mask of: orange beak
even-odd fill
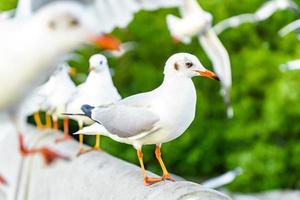
[[[120,40],[115,37],[107,35],[102,35],[97,37],[96,37],[92,39],[92,42],[96,44],[97,47],[102,48],[108,50],[120,50],[121,44]]]
[[[213,72],[209,70],[203,71],[196,70],[197,74],[198,72],[200,76],[207,77],[207,78],[215,80],[220,81],[219,77]]]

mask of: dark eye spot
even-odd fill
[[[177,70],[179,70],[179,66],[178,63],[175,63],[174,66],[175,70],[179,71]]]
[[[193,63],[191,62],[186,62],[185,64],[187,68],[189,68],[193,66]]]
[[[55,29],[56,28],[56,24],[55,21],[49,21],[48,26],[50,29]]]
[[[103,63],[103,61],[100,61],[100,65],[104,64]]]
[[[79,21],[78,20],[74,18],[74,19],[71,20],[70,23],[71,26],[78,26],[79,25]]]

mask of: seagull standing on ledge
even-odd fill
[[[290,0],[270,0],[265,3],[254,13],[248,13],[235,16],[231,17],[220,22],[214,26],[214,29],[217,34],[221,33],[225,30],[232,27],[236,27],[244,23],[254,23],[266,20],[267,19],[273,15],[276,11],[282,11],[280,10],[290,9],[299,12],[299,9],[297,5],[294,1]]]
[[[111,105],[99,107],[95,107],[88,105],[82,105],[82,111],[93,120],[99,124],[91,125],[97,128],[93,132],[101,131],[112,139],[123,143],[132,144],[137,151],[137,153],[141,167],[145,185],[147,185],[167,179],[174,181],[169,174],[161,157],[161,144],[177,139],[187,129],[194,119],[196,107],[196,90],[191,78],[195,76],[202,76],[217,80],[217,76],[212,72],[204,68],[198,59],[193,55],[186,53],[176,53],[168,59],[164,68],[164,79],[162,84],[157,88],[149,92],[137,94],[126,98],[118,102]],[[151,178],[147,176],[143,161],[142,145],[156,144],[156,148],[155,153],[163,172],[162,178]],[[85,133],[91,132],[90,127],[86,127],[80,132]]]
[[[184,43],[190,43],[192,36],[198,36],[198,39],[201,45],[213,64],[214,70],[220,79],[222,88],[221,89],[221,93],[224,99],[227,111],[227,117],[232,119],[233,115],[233,109],[231,103],[230,96],[230,92],[232,83],[231,72],[231,68],[229,56],[227,51],[211,27],[212,21],[212,17],[210,13],[204,11],[201,7],[196,0],[184,0],[183,6],[179,7],[182,18],[177,17],[173,15],[167,15],[167,24],[171,34],[175,41],[180,41]]]
[[[84,104],[88,104],[93,106],[97,106],[108,105],[120,100],[121,97],[114,85],[112,79],[106,57],[100,54],[96,54],[91,56],[89,60],[89,64],[90,72],[85,82],[79,85],[69,99],[66,106],[66,113],[78,113],[83,114],[80,107]],[[100,150],[100,135],[96,133],[96,143],[94,147],[90,149],[85,150],[83,146],[83,134],[79,134],[80,145],[80,149],[78,155],[88,152],[92,150]],[[74,120],[78,121],[79,129],[80,130],[82,129],[84,124],[89,126],[95,122],[85,116],[71,115],[69,117],[74,119]]]

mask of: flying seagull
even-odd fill
[[[300,70],[300,59],[298,59],[296,60],[290,61],[284,64],[281,64],[280,67],[281,71],[297,70]]]
[[[297,5],[294,1],[290,0],[270,0],[266,2],[256,11],[257,12],[243,14],[231,17],[220,22],[214,26],[214,29],[217,34],[221,33],[225,30],[229,28],[236,27],[244,23],[254,23],[266,20],[267,19],[272,16],[275,12],[287,9],[291,9],[291,10],[299,12],[299,9]]]
[[[300,40],[300,19],[296,20],[287,25],[280,30],[279,33],[280,36],[283,37],[290,33],[291,32],[295,31],[297,34],[298,40]]]
[[[108,105],[113,103],[121,99],[121,97],[114,85],[111,76],[110,71],[106,57],[100,54],[95,54],[90,57],[89,62],[89,67],[90,71],[88,76],[85,82],[76,87],[76,89],[70,97],[66,105],[66,113],[77,113],[84,114],[81,110],[81,106],[84,104],[88,104],[93,106],[97,106]],[[96,143],[94,147],[90,149],[85,150],[83,146],[83,134],[80,134],[79,138],[80,140],[80,149],[78,155],[88,152],[92,150],[100,150],[100,135],[96,135]],[[94,123],[94,121],[85,116],[71,115],[69,117],[77,121],[78,121],[80,131],[83,127],[83,125],[90,125]]]
[[[196,90],[191,78],[197,76],[203,76],[212,79],[219,80],[217,76],[212,72],[204,68],[196,56],[186,53],[178,53],[171,56],[167,61],[164,68],[164,79],[161,85],[157,88],[149,92],[137,94],[126,98],[122,100],[107,106],[96,107],[88,105],[83,105],[82,110],[86,115],[96,122],[99,128],[93,132],[100,130],[105,135],[119,142],[125,143],[133,145],[137,152],[144,179],[144,184],[147,185],[164,180],[174,180],[169,174],[165,166],[161,157],[161,144],[177,139],[187,129],[194,119],[196,106]],[[155,153],[163,172],[163,178],[151,178],[147,176],[143,161],[142,145],[156,144],[156,148]],[[84,134],[89,127],[85,127],[80,132]]]
[[[225,104],[227,109],[227,116],[232,119],[233,115],[233,111],[230,98],[230,92],[232,83],[231,72],[231,68],[229,56],[227,51],[211,27],[212,22],[212,18],[211,14],[203,10],[196,0],[184,0],[184,4],[179,7],[180,13],[182,18],[172,15],[167,15],[167,24],[171,34],[174,39],[178,41],[178,40],[184,43],[190,43],[192,37],[197,35],[200,45],[201,45],[213,64],[214,70],[220,79],[222,88],[221,89],[221,93],[224,99]]]

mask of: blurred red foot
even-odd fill
[[[23,138],[22,134],[19,134],[19,148],[20,152],[23,156],[27,156],[39,153],[42,155],[47,166],[48,165],[52,164],[55,161],[59,159],[67,161],[71,160],[68,157],[55,152],[52,150],[46,147],[44,147],[33,149],[29,149],[25,147],[23,140]]]
[[[5,177],[0,176],[0,185],[7,185],[7,181],[3,178]]]

